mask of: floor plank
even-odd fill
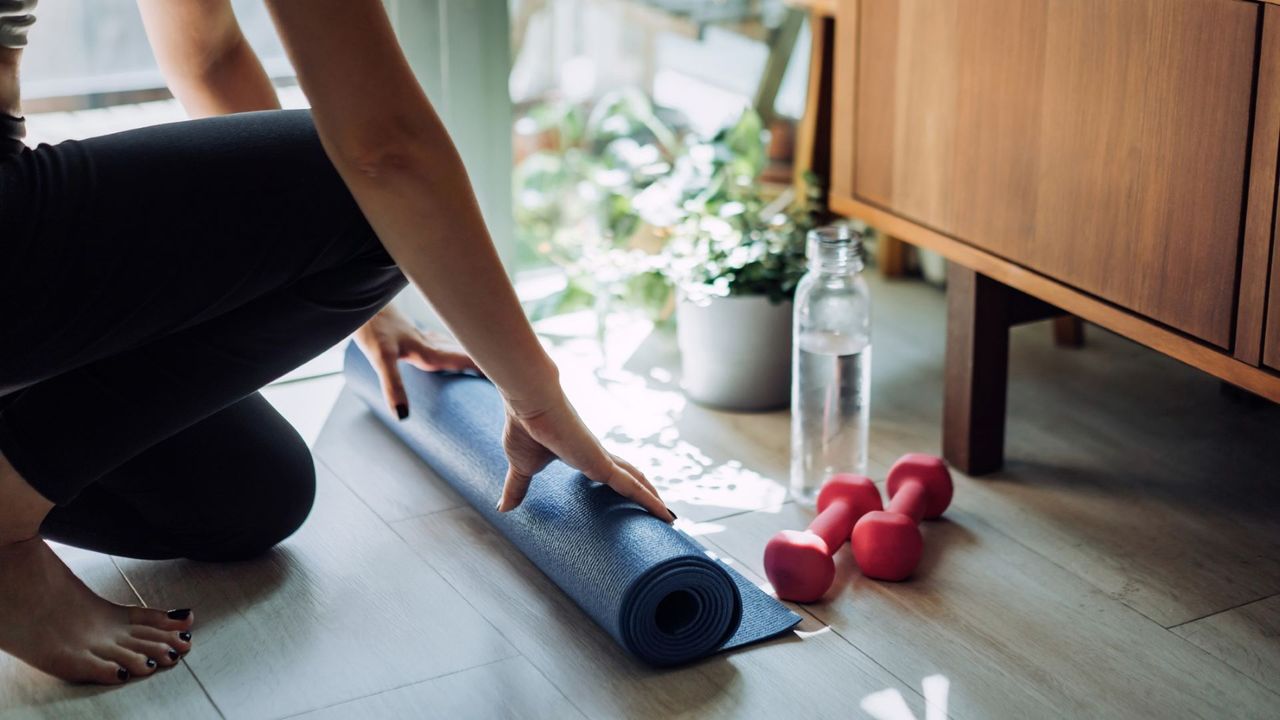
[[[848,718],[859,698],[885,689],[900,693],[921,716],[921,698],[836,635],[809,617],[791,637],[721,655],[681,669],[653,670],[630,658],[563,593],[470,508],[460,508],[395,523],[395,529],[457,588],[581,711],[590,717],[623,717]]]
[[[1007,468],[981,480],[959,476],[951,521],[928,527],[928,557],[919,579],[889,587],[863,580],[842,554],[839,595],[813,610],[795,637],[663,673],[638,666],[345,392],[322,428],[316,424],[337,383],[285,385],[273,398],[315,443],[322,476],[321,504],[302,532],[266,560],[224,567],[186,563],[121,563],[147,600],[158,606],[193,604],[197,609],[197,648],[187,664],[228,717],[276,717],[326,708],[322,714],[404,713],[451,706],[497,671],[535,698],[547,690],[521,666],[524,661],[586,716],[687,716],[852,717],[862,702],[900,695],[916,717],[923,717],[921,686],[940,675],[949,680],[952,717],[1130,716],[1273,716],[1280,702],[1274,632],[1280,577],[1279,407],[1236,403],[1218,393],[1217,381],[1099,330],[1080,351],[1054,349],[1045,327],[1028,325],[1013,334]],[[660,333],[638,342],[628,362],[599,378],[589,341],[562,338],[554,347],[572,396],[610,448],[643,465],[682,518],[682,525],[752,573],[764,540],[778,528],[804,526],[808,516],[784,500],[789,423],[785,413],[731,414],[702,409],[682,398],[671,336]],[[878,478],[906,450],[938,451],[944,297],[927,286],[871,279],[876,300],[870,471]],[[198,717],[213,710],[192,677],[175,672],[117,691],[83,691],[50,684],[13,662],[0,660],[0,717],[129,717],[149,713]],[[475,707],[506,700],[493,689]]]
[[[71,685],[41,673],[4,654],[0,654],[0,720],[42,720],[158,719],[182,718],[188,720],[217,719],[219,715],[184,663],[142,680],[137,680],[118,688]],[[54,546],[59,555],[78,576],[94,591],[113,602],[135,605],[140,602],[111,561],[110,557],[62,546]]]
[[[337,400],[313,450],[318,461],[328,467],[385,521],[391,522],[463,505],[465,501],[444,482],[386,428],[379,424],[365,404],[350,391],[344,391]]]
[[[1280,693],[1280,595],[1272,597],[1204,618],[1175,628],[1174,632],[1241,672]]]
[[[697,520],[710,520],[746,511],[773,508],[785,501],[785,478],[788,471],[789,415],[785,411],[742,414],[712,410],[688,401],[680,388],[679,356],[672,331],[666,330],[637,337],[624,329],[618,333],[629,352],[621,367],[600,373],[601,354],[594,336],[560,338],[551,347],[567,393],[588,425],[596,430],[611,451],[624,456],[647,474],[679,517]],[[558,330],[565,330],[567,318],[554,318]],[[581,326],[590,317],[589,313],[577,317]]]
[[[953,510],[946,522],[930,523],[926,529],[926,555],[914,580],[898,584],[873,582],[857,573],[847,548],[839,554],[841,573],[826,602],[808,609],[899,678],[910,681],[938,674],[950,679],[950,715],[956,718],[1035,717],[1058,714],[1070,717],[1274,717],[1280,697],[1075,576],[1009,538],[969,511]],[[754,513],[724,520],[725,531],[709,536],[724,552],[759,573],[761,546],[779,526],[801,527],[810,515],[789,504],[776,516]]]
[[[565,720],[585,717],[523,657],[504,660],[298,716],[298,720],[348,720],[352,718],[377,718],[385,720],[486,720],[490,718]]]
[[[313,447],[327,421],[345,383],[341,375],[330,375],[306,380],[276,384],[263,389],[262,394],[295,428],[309,446]]]
[[[165,562],[120,561],[122,569],[149,605],[193,607],[196,613],[195,646],[187,661],[220,710],[230,718],[273,718],[332,705],[516,655],[509,643],[342,484],[332,473],[321,467],[317,505],[305,527],[268,557],[247,563],[220,565],[181,561]]]
[[[1085,349],[1068,350],[1055,347],[1044,324],[1016,328],[1012,340],[1006,468],[976,481],[959,480],[955,502],[1166,627],[1280,592],[1280,483],[1273,482],[1280,463],[1280,405],[1245,406],[1223,397],[1215,379],[1101,330],[1091,331]],[[877,302],[870,469],[879,478],[903,451],[938,451],[944,326],[943,296],[914,283],[876,281],[872,286]]]

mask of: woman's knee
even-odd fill
[[[252,468],[246,468],[245,480],[236,491],[239,496],[235,518],[227,518],[225,523],[215,531],[216,537],[208,538],[187,555],[193,559],[211,561],[229,561],[250,559],[264,554],[292,535],[302,526],[312,510],[316,494],[316,475],[314,461],[304,441],[294,432],[274,442],[270,457],[257,457]]]
[[[313,508],[316,495],[316,476],[314,460],[304,441],[295,435],[296,442],[291,443],[289,448],[282,448],[282,457],[276,466],[270,482],[264,484],[257,516],[256,531],[253,543],[262,553],[294,534],[303,524]]]

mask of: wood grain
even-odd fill
[[[1264,363],[1273,370],[1280,372],[1280,258],[1273,245],[1270,267],[1270,276],[1266,317]],[[1276,212],[1274,237],[1280,238],[1280,212]]]
[[[1273,370],[1280,371],[1280,252],[1276,251],[1275,244],[1280,237],[1280,212],[1276,212],[1272,253],[1270,261],[1270,274],[1264,343],[1264,363]]]
[[[1104,331],[1093,332],[1088,347],[1068,353],[1054,347],[1043,326],[1025,325],[1011,330],[1005,467],[979,481],[959,478],[955,502],[1025,546],[1057,563],[1160,625],[1171,626],[1280,592],[1280,489],[1272,469],[1280,464],[1280,406],[1246,407],[1221,396],[1218,382],[1159,354]],[[892,306],[895,312],[875,315],[877,364],[874,370],[871,475],[881,478],[898,454],[909,451],[937,452],[943,380],[941,345],[946,329],[940,299],[913,292],[894,282],[873,285],[876,307]]]
[[[121,568],[150,605],[196,609],[195,649],[186,660],[222,713],[235,718],[276,718],[374,694],[513,656],[517,652],[465,599],[415,554],[329,471],[321,466],[316,508],[302,530],[266,558],[239,564],[121,561]]]
[[[832,122],[832,149],[830,189],[829,197],[851,197],[854,189],[855,154],[857,150],[855,135],[856,101],[855,82],[859,81],[857,64],[858,46],[859,0],[838,0],[836,19],[834,23]]]
[[[947,330],[943,420],[943,458],[966,474],[977,475],[995,471],[1002,465],[1005,429],[1011,294],[1018,292],[960,265],[949,264],[947,279]]]
[[[1231,383],[1276,402],[1280,402],[1280,375],[1241,362],[1220,351],[1185,335],[1150,322],[1132,312],[953,238],[856,199],[832,196],[832,210],[865,221],[882,232],[891,233],[912,243],[934,250],[951,260],[1050,303],[1085,320],[1127,337]],[[1274,320],[1276,327],[1275,337],[1280,337],[1280,312],[1269,314],[1269,326]],[[1276,340],[1275,360],[1267,361],[1280,371],[1280,340]],[[1272,276],[1273,290],[1280,291],[1280,280]],[[1275,304],[1280,293],[1274,291],[1271,296]],[[1268,348],[1273,335],[1268,333]]]
[[[714,657],[688,667],[664,670],[648,669],[617,648],[617,644],[471,508],[460,508],[394,524],[397,531],[493,622],[509,641],[588,717],[625,717],[774,718],[784,716],[846,719],[860,697],[890,688],[902,693],[922,716],[920,698],[834,633],[822,632],[822,625],[809,618],[788,638]]]
[[[446,720],[494,718],[559,720],[584,717],[528,660],[518,657],[500,661],[297,716],[303,720],[347,720],[351,718],[378,718],[382,720]]]
[[[317,460],[339,477],[348,479],[349,488],[383,520],[393,521],[461,506],[466,502],[445,483],[439,480],[433,471],[390,431],[374,420],[372,412],[351,392],[342,392],[330,412],[313,450]],[[352,444],[365,449],[358,455],[346,451]]]
[[[1244,234],[1242,249],[1233,356],[1244,363],[1256,365],[1261,363],[1269,263],[1272,250],[1277,182],[1277,154],[1280,150],[1280,7],[1270,6],[1263,9],[1261,46],[1258,61],[1254,122]]]
[[[446,497],[440,481],[419,465],[388,460],[380,425],[357,405],[340,401],[315,451],[348,474],[340,485],[322,470],[321,503],[302,532],[268,559],[233,565],[121,562],[131,580],[155,605],[192,604],[197,608],[196,650],[187,665],[231,719],[317,710],[320,717],[539,714],[546,706],[562,716],[859,717],[863,699],[899,694],[915,717],[925,717],[920,691],[923,677],[941,672],[951,681],[950,718],[1080,716],[1272,716],[1280,698],[1276,672],[1235,658],[1270,658],[1269,604],[1196,620],[1280,592],[1280,490],[1270,469],[1280,465],[1280,407],[1235,404],[1219,396],[1218,382],[1103,330],[1080,352],[1058,352],[1043,325],[1012,330],[1006,468],[980,481],[959,475],[950,521],[927,526],[927,565],[917,579],[893,586],[858,582],[845,549],[838,557],[838,582],[827,603],[815,605],[796,636],[678,670],[658,672],[635,666],[538,572],[467,507],[420,514],[422,497]],[[808,515],[766,497],[786,484],[787,415],[710,413],[680,400],[670,335],[658,333],[632,349],[624,371],[603,381],[584,369],[592,341],[560,340],[554,349],[591,424],[628,456],[663,460],[666,493],[678,493],[683,526],[750,576],[765,538],[781,527],[802,527]],[[875,352],[869,472],[879,478],[903,451],[938,452],[946,313],[942,293],[920,283],[886,282],[871,274]],[[13,666],[0,661],[0,704],[0,717],[202,717],[200,687],[138,684],[121,691],[95,692],[53,684],[47,696],[8,683]],[[345,486],[378,483],[382,512],[414,515],[389,529]],[[110,562],[97,558],[105,583],[74,562],[95,588],[111,590]],[[489,625],[487,632],[456,606],[459,597]]]
[[[927,524],[925,531],[926,554],[914,578],[906,583],[878,583],[855,573],[847,548],[838,555],[845,581],[826,601],[808,609],[900,679],[943,675],[951,682],[947,712],[952,718],[1041,717],[1050,712],[1069,717],[1219,717],[1225,710],[1239,717],[1266,717],[1279,698],[1261,684],[1241,680],[1236,671],[996,530],[967,509],[951,509],[947,521]],[[778,526],[801,527],[811,515],[788,504],[778,516],[751,514],[728,519],[712,540],[730,556],[758,571],[760,546]]]
[[[1195,0],[1186,2],[1085,0],[1050,3],[1048,25],[1053,31],[1047,41],[1040,180],[1034,237],[1022,235],[992,248],[1071,284],[1224,348],[1230,346],[1240,221],[1247,152],[1258,8],[1247,3]]]
[[[805,197],[810,187],[804,175],[811,171],[820,179],[826,192],[830,190],[832,153],[831,142],[832,103],[833,93],[832,83],[834,56],[834,19],[829,15],[815,10],[809,15],[808,26],[811,38],[808,78],[805,107],[796,132],[796,137],[793,184],[797,197]]]
[[[1280,676],[1280,594],[1173,628],[1174,632],[1246,675],[1263,684],[1273,685]]]
[[[855,183],[853,195],[1222,347],[1230,345],[1249,126],[1258,9],[1250,4],[1217,0],[1053,1],[964,0],[941,4],[918,0],[865,3],[860,12],[855,84],[848,79],[849,63],[837,63],[836,93],[856,92]],[[837,136],[850,134],[849,122],[837,120]],[[1115,270],[1156,267],[1160,273]]]

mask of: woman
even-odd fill
[[[22,144],[17,71],[35,0],[0,0],[0,158],[0,649],[65,680],[117,685],[175,663],[191,648],[192,611],[119,607],[91,593],[47,547],[44,538],[129,557],[234,560],[259,554],[293,532],[308,515],[315,488],[308,448],[256,390],[354,332],[380,373],[388,401],[403,418],[411,412],[395,368],[399,357],[428,370],[479,367],[500,390],[508,405],[504,445],[510,464],[498,509],[517,508],[533,475],[556,456],[670,522],[673,518],[650,483],[631,465],[605,451],[575,413],[559,385],[557,370],[528,325],[489,238],[460,158],[404,59],[379,0],[269,0],[267,4],[313,109],[310,113],[264,112],[202,119],[32,150]],[[240,33],[227,0],[140,0],[149,35],[172,89],[192,115],[207,116],[278,107],[267,78]],[[468,353],[421,334],[385,305],[407,281],[421,289]]]

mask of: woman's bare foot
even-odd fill
[[[0,546],[0,649],[45,672],[71,682],[117,684],[152,674],[159,668],[173,665],[190,649],[193,618],[189,610],[165,611],[117,605],[96,595],[76,577],[39,537]]]

